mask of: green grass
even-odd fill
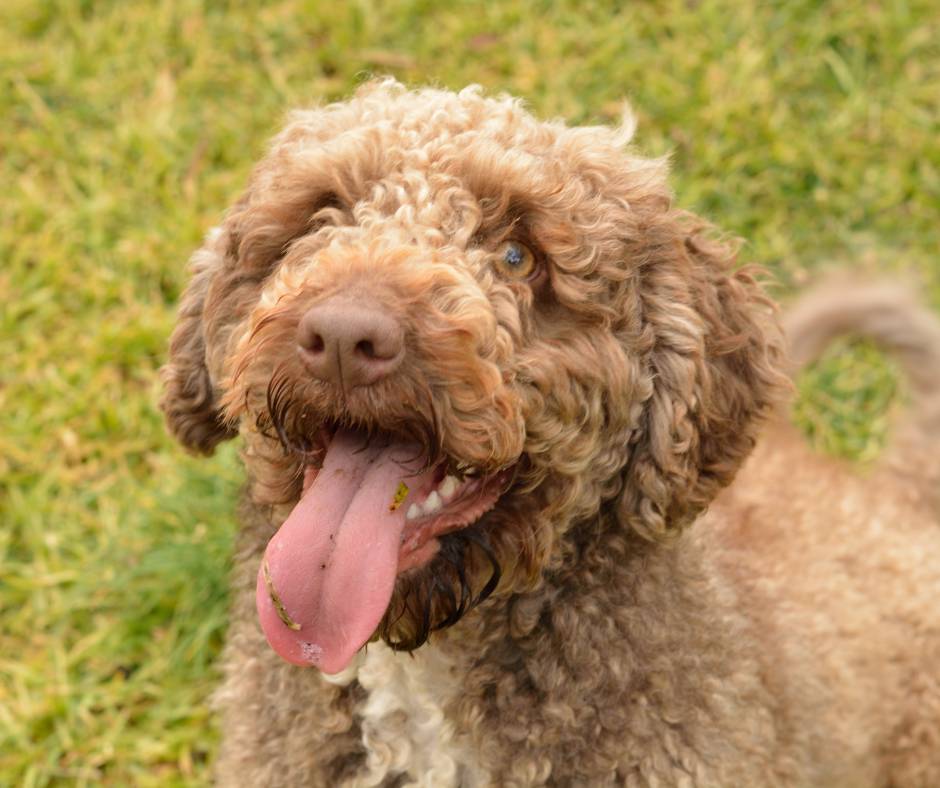
[[[459,87],[471,81],[524,96],[537,113],[582,122],[610,122],[627,96],[640,113],[639,146],[652,155],[672,151],[678,200],[747,239],[746,256],[772,268],[786,295],[827,262],[918,273],[929,301],[940,305],[940,276],[936,240],[940,217],[940,129],[938,109],[940,21],[933,0],[869,2],[595,2],[455,4],[415,0],[260,3],[6,0],[0,34],[0,359],[0,785],[205,784],[217,736],[206,699],[218,678],[212,666],[224,632],[226,585],[239,475],[234,447],[207,462],[187,458],[165,435],[155,407],[156,380],[189,254],[238,190],[289,106],[342,97],[370,73],[392,73],[409,82]],[[895,379],[870,347],[836,354],[802,378],[798,418],[822,448],[866,460],[877,452]]]

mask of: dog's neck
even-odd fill
[[[720,586],[709,566],[708,546],[693,531],[667,545],[655,544],[627,532],[597,524],[594,537],[581,539],[572,565],[545,576],[537,589],[486,603],[449,631],[438,633],[414,660],[404,655],[391,655],[401,670],[412,673],[409,680],[426,681],[447,722],[442,750],[454,758],[462,775],[472,775],[488,761],[479,754],[500,752],[494,763],[512,762],[513,753],[577,730],[592,730],[600,749],[619,747],[636,732],[637,717],[689,719],[689,715],[703,714],[718,722],[731,706],[722,696],[724,679],[734,673],[745,686],[757,660],[745,651],[751,639],[742,635],[749,624],[738,615],[732,592]],[[387,672],[389,660],[379,658],[362,678],[367,685],[377,667]],[[748,692],[764,694],[759,677],[753,674]],[[571,746],[582,747],[591,737],[573,739]],[[574,757],[597,758],[599,754],[585,750]],[[460,756],[468,751],[476,754],[469,762]],[[688,648],[689,642],[700,644],[694,652]]]

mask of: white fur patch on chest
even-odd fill
[[[408,775],[402,786],[442,788],[473,788],[489,784],[488,776],[477,767],[470,743],[455,730],[453,723],[445,718],[444,709],[460,686],[452,661],[432,646],[425,646],[412,654],[396,653],[382,643],[369,645],[367,652],[359,657],[357,679],[369,695],[357,711],[361,715],[362,739],[368,753],[365,770],[350,782],[354,786],[378,786],[386,779],[401,774]]]

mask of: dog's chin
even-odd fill
[[[400,571],[387,611],[371,640],[381,640],[396,651],[412,651],[426,643],[432,634],[456,624],[471,610],[492,595],[503,576],[504,569],[487,535],[488,526],[501,512],[498,504],[473,523],[441,535],[431,542],[423,564]]]
[[[451,456],[432,458],[420,445],[386,431],[337,426],[322,428],[305,468],[302,492],[293,510],[268,545],[259,572],[256,597],[261,624],[273,649],[291,663],[317,666],[328,673],[343,669],[364,643],[380,637],[395,649],[412,650],[426,641],[431,632],[451,625],[494,591],[502,570],[485,536],[485,522],[511,488],[518,463],[486,472]]]

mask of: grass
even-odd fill
[[[930,302],[940,304],[936,234],[940,218],[940,133],[936,100],[940,74],[940,22],[932,0],[758,2],[754,0],[641,3],[585,2],[449,3],[414,0],[266,3],[6,0],[0,36],[0,294],[0,785],[205,785],[218,734],[206,701],[218,678],[212,666],[223,636],[233,512],[240,476],[232,446],[209,461],[189,459],[167,439],[155,408],[157,377],[189,253],[235,195],[289,106],[342,97],[370,73],[392,73],[407,81],[457,87],[472,82],[521,95],[543,116],[563,115],[573,122],[610,122],[626,95],[640,112],[639,145],[650,154],[673,153],[678,200],[747,239],[746,256],[772,268],[785,296],[827,261],[897,273],[915,271]],[[799,419],[821,448],[866,460],[877,453],[896,379],[872,348],[841,346],[800,381]]]

